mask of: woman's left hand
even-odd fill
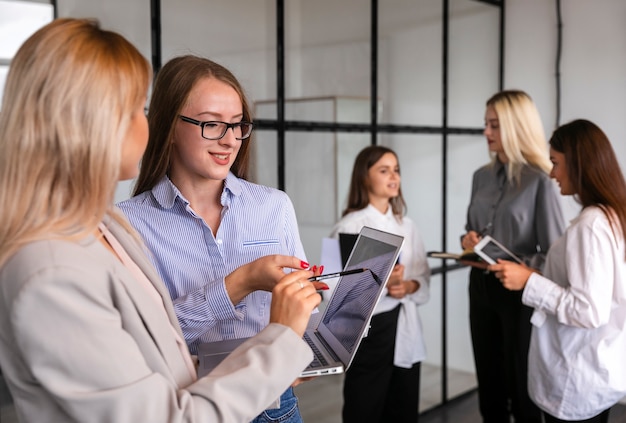
[[[401,264],[396,264],[388,281],[387,285],[388,295],[393,298],[400,299],[407,295],[412,293],[419,289],[419,284],[414,281],[408,280],[403,279],[405,267]]]
[[[405,280],[400,282],[393,285],[388,285],[388,295],[393,298],[400,299],[412,292],[409,289],[411,285],[416,285],[411,281]]]
[[[507,260],[498,259],[497,264],[489,265],[486,269],[492,272],[500,280],[504,287],[510,290],[523,290],[530,276],[533,272],[533,270],[525,265],[521,265]]]

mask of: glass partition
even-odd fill
[[[161,0],[162,51],[163,63],[176,56],[191,54],[203,56],[219,63],[233,72],[245,89],[250,101],[276,99],[276,0],[210,0],[190,0],[183,3],[173,0]],[[275,111],[270,117],[275,119]]]
[[[37,2],[29,1],[10,1],[0,0],[0,100],[2,97],[6,79],[11,60],[24,41],[37,30],[52,20],[54,15],[54,9],[52,5],[49,1],[41,1]]]
[[[440,126],[442,122],[442,77],[443,73],[442,54],[443,9],[440,1],[417,1],[396,0],[379,2],[378,81],[378,95],[383,105],[383,115],[380,122],[387,124],[426,126]]]
[[[450,1],[449,40],[448,92],[448,125],[454,127],[479,127],[483,126],[484,107],[486,100],[498,90],[499,76],[499,7],[473,0]]]
[[[285,95],[287,99],[326,97],[354,97],[370,99],[370,0],[360,0],[339,1],[331,0],[317,0],[315,1],[285,1]],[[348,114],[338,114],[334,116],[337,122],[352,122],[355,116]],[[316,116],[299,115],[299,120],[314,121]],[[285,111],[296,106],[294,102],[285,105]]]

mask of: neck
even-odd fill
[[[379,211],[383,214],[387,213],[388,210],[390,206],[390,203],[388,199],[374,199],[370,198],[370,204]]]
[[[225,180],[195,179],[181,177],[173,174],[169,176],[171,181],[188,201],[194,210],[198,212],[204,209],[213,209],[216,207],[221,207],[220,199],[222,194]]]

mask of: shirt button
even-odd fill
[[[216,240],[217,244],[221,245],[223,241],[221,240],[223,239],[218,239]]]

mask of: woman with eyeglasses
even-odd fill
[[[260,332],[268,323],[271,290],[284,274],[279,264],[271,261],[274,257],[293,256],[306,260],[292,203],[284,192],[247,181],[252,125],[250,108],[240,83],[228,69],[208,59],[187,55],[172,59],[160,70],[155,82],[148,114],[150,137],[132,198],[118,204],[133,225],[143,236],[151,252],[153,261],[168,289],[190,351],[195,354],[200,343],[247,337]],[[257,418],[255,422],[279,421],[288,423],[300,422],[301,418],[293,389],[289,388],[273,405]]]
[[[0,116],[0,274],[0,364],[20,422],[113,422],[117,423],[244,422],[252,419],[280,395],[312,360],[310,347],[301,339],[311,313],[321,299],[308,279],[314,273],[303,269],[284,276],[274,288],[268,326],[225,359],[208,377],[198,379],[168,293],[146,254],[140,237],[112,202],[118,181],[135,177],[148,139],[148,124],[143,110],[152,74],[149,62],[122,35],[101,29],[94,20],[58,19],[38,30],[17,50],[7,77]],[[296,257],[278,257],[279,265],[295,268],[306,267]]]

